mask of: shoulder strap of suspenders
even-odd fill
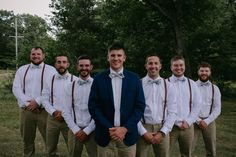
[[[209,116],[212,112],[214,100],[214,85],[212,83],[212,98],[210,111]]]
[[[72,108],[74,116],[74,121],[76,124],[76,116],[75,111],[74,98],[74,94],[75,82],[77,81],[73,81],[72,86]]]
[[[53,89],[54,83],[55,75],[53,75],[51,83],[51,102],[52,106],[54,102],[53,95],[53,91],[54,87]]]
[[[45,68],[46,65],[44,64],[41,75],[41,94],[42,96],[43,85],[43,81]]]
[[[73,82],[73,75],[71,73],[71,82]]]
[[[162,125],[164,124],[165,116],[165,112],[167,104],[167,86],[166,81],[163,77],[165,91],[164,104],[163,112]]]
[[[191,114],[192,104],[192,92],[190,80],[188,77],[187,81],[188,79],[189,89],[190,94],[189,105],[190,112]]]
[[[30,67],[30,66],[29,64],[25,72],[23,80],[23,92],[25,95],[25,84],[26,76]]]

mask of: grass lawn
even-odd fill
[[[8,71],[0,70],[0,131],[0,157],[17,157],[22,156],[23,149],[23,145],[22,140],[20,136],[19,123],[19,109],[16,100],[12,94],[11,89],[12,75],[13,71]],[[220,116],[216,121],[217,133],[217,157],[236,157],[236,99],[230,99],[232,100],[227,99],[222,101],[222,112]],[[37,133],[35,144],[36,144],[36,157],[41,157],[45,156],[44,148],[44,144],[40,135]],[[205,153],[204,146],[202,138],[199,138],[198,145],[195,155],[198,157],[204,157]],[[60,135],[60,140],[58,148],[61,157],[65,157],[68,156],[66,146]],[[176,144],[175,155],[170,157],[180,157],[178,149],[178,145]],[[85,152],[82,157],[88,157]],[[149,157],[153,157],[152,152],[151,151]]]

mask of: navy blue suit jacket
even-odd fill
[[[114,105],[111,78],[109,77],[110,71],[109,69],[95,76],[91,89],[88,106],[89,107],[89,111],[92,117],[95,121],[96,126],[95,131],[95,140],[97,144],[104,147],[108,145],[110,141],[109,128],[114,127],[114,110],[115,112]],[[145,100],[142,86],[140,81],[137,75],[131,72],[124,69],[123,73],[125,78],[122,78],[122,85],[120,113],[120,126],[127,128],[128,131],[125,137],[124,142],[127,146],[131,146],[137,142],[139,136],[137,128],[137,124],[140,120],[143,114],[145,107]]]

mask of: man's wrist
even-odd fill
[[[161,133],[162,137],[164,138],[166,136],[164,132],[163,131],[159,131],[157,132]]]

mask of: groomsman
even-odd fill
[[[91,60],[87,55],[81,55],[77,60],[77,70],[79,73],[79,79],[70,84],[65,91],[66,95],[66,100],[67,104],[64,105],[64,110],[62,114],[70,130],[68,136],[69,151],[70,157],[81,157],[84,145],[89,157],[96,157],[97,153],[96,144],[94,138],[94,133],[95,125],[88,110],[88,100],[91,87],[93,80],[90,75],[91,71],[92,71],[93,67]]]
[[[47,147],[47,155],[50,157],[58,156],[57,153],[57,146],[60,134],[61,132],[67,146],[68,140],[68,128],[66,123],[65,122],[63,116],[62,118],[63,105],[67,103],[65,99],[65,90],[67,86],[67,84],[78,78],[74,76],[68,72],[68,69],[70,64],[67,55],[63,54],[59,54],[55,59],[55,67],[57,71],[57,74],[53,75],[51,78],[50,82],[46,83],[42,93],[43,97],[43,105],[48,113],[49,115],[47,119],[46,143]]]
[[[36,129],[38,129],[43,138],[43,140],[46,144],[46,125],[47,113],[42,105],[42,92],[44,84],[50,79],[52,75],[56,73],[55,68],[51,66],[44,63],[45,53],[42,47],[32,47],[30,54],[30,59],[31,63],[26,65],[21,66],[17,71],[14,78],[12,90],[14,95],[17,99],[20,109],[20,130],[24,145],[23,147],[24,149],[24,157],[30,157],[35,155],[35,145]]]
[[[194,135],[193,150],[195,149],[199,135],[202,134],[204,140],[206,152],[206,156],[209,157],[216,157],[216,132],[215,119],[220,115],[221,109],[221,94],[219,88],[210,81],[211,73],[211,66],[209,63],[203,62],[198,66],[198,78],[199,78],[196,82],[200,90],[200,92],[202,96],[202,106],[197,120],[194,126]]]
[[[172,151],[175,146],[175,144],[178,140],[181,157],[191,157],[192,149],[192,144],[194,136],[194,128],[192,124],[195,122],[199,114],[201,107],[201,96],[198,88],[196,83],[192,80],[189,78],[184,76],[185,68],[185,61],[183,57],[181,56],[174,56],[171,60],[171,67],[172,75],[168,80],[175,85],[177,92],[177,119],[173,128],[170,134],[170,148]]]
[[[139,134],[142,136],[139,140],[137,144],[137,157],[148,157],[151,147],[153,148],[155,156],[158,157],[169,157],[169,133],[173,126],[176,119],[177,110],[176,97],[176,90],[174,86],[169,82],[161,77],[159,73],[162,67],[160,59],[157,55],[152,55],[147,57],[145,63],[145,67],[147,71],[147,75],[142,79],[142,84],[144,92],[146,107],[144,112],[144,116],[142,120],[138,125]]]

